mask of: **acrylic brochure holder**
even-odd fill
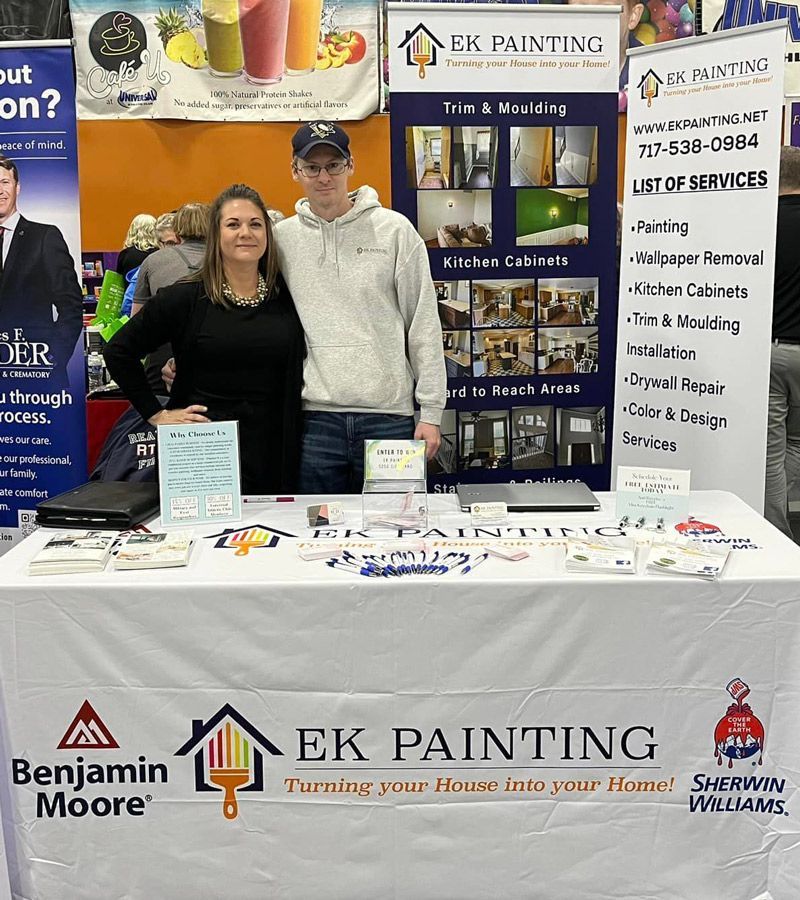
[[[414,440],[367,440],[365,444],[365,477],[362,495],[363,528],[388,528],[395,529],[427,527],[428,509],[425,442]]]

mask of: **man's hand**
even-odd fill
[[[428,423],[420,422],[416,427],[414,434],[414,440],[426,440],[426,457],[430,461],[437,453],[441,443],[441,435],[439,426],[433,425]]]
[[[161,373],[162,378],[168,391],[171,391],[173,383],[175,379],[177,370],[174,357],[170,357],[162,368]]]
[[[189,424],[198,423],[206,423],[210,421],[203,413],[207,412],[207,407],[200,405],[192,405],[182,409],[162,410],[157,413],[148,420],[150,424],[155,425]]]

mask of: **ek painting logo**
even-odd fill
[[[420,23],[412,31],[407,31],[404,39],[399,45],[399,49],[406,48],[406,65],[418,67],[418,76],[421,80],[426,78],[425,66],[435,66],[437,62],[437,54],[439,49],[444,49],[444,46],[429,29]]]
[[[659,93],[659,86],[663,84],[663,80],[651,68],[640,78],[639,86],[641,99],[646,99],[648,108],[652,106],[652,100],[658,97]]]
[[[235,791],[260,792],[264,790],[264,755],[282,756],[283,752],[229,704],[225,704],[205,723],[199,719],[192,720],[192,734],[189,740],[176,751],[175,756],[194,755],[195,790],[199,792],[223,791],[223,814],[226,819],[232,820],[238,817],[238,802]]]
[[[255,525],[237,529],[225,529],[217,534],[204,536],[208,539],[217,539],[214,548],[219,549],[236,549],[235,556],[248,556],[251,549],[273,548],[277,546],[281,537],[295,537],[295,535],[266,526],[255,524]]]

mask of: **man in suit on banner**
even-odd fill
[[[66,367],[82,329],[82,295],[73,261],[61,232],[53,225],[29,221],[18,212],[17,203],[20,187],[18,169],[13,161],[0,155],[0,340],[11,346],[0,357],[0,365],[6,368],[52,371],[50,381],[65,382]]]

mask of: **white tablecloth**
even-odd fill
[[[34,898],[438,898],[584,898],[594,900],[800,897],[797,784],[800,719],[800,550],[732,495],[711,491],[692,496],[692,513],[705,540],[736,548],[719,583],[666,576],[588,576],[563,573],[564,535],[618,532],[610,494],[597,514],[522,515],[498,535],[531,551],[522,563],[490,559],[466,576],[365,578],[297,559],[297,543],[316,539],[304,522],[304,503],[250,507],[240,529],[203,528],[187,569],[30,578],[24,569],[47,535],[38,532],[0,559],[0,803],[13,897]],[[499,536],[476,535],[452,497],[435,497],[426,540],[433,544],[449,535],[479,546]],[[366,548],[377,538],[359,532],[358,498],[349,498],[347,523],[315,534]],[[221,787],[237,778],[243,780],[225,814]],[[242,535],[257,542],[243,553]]]

